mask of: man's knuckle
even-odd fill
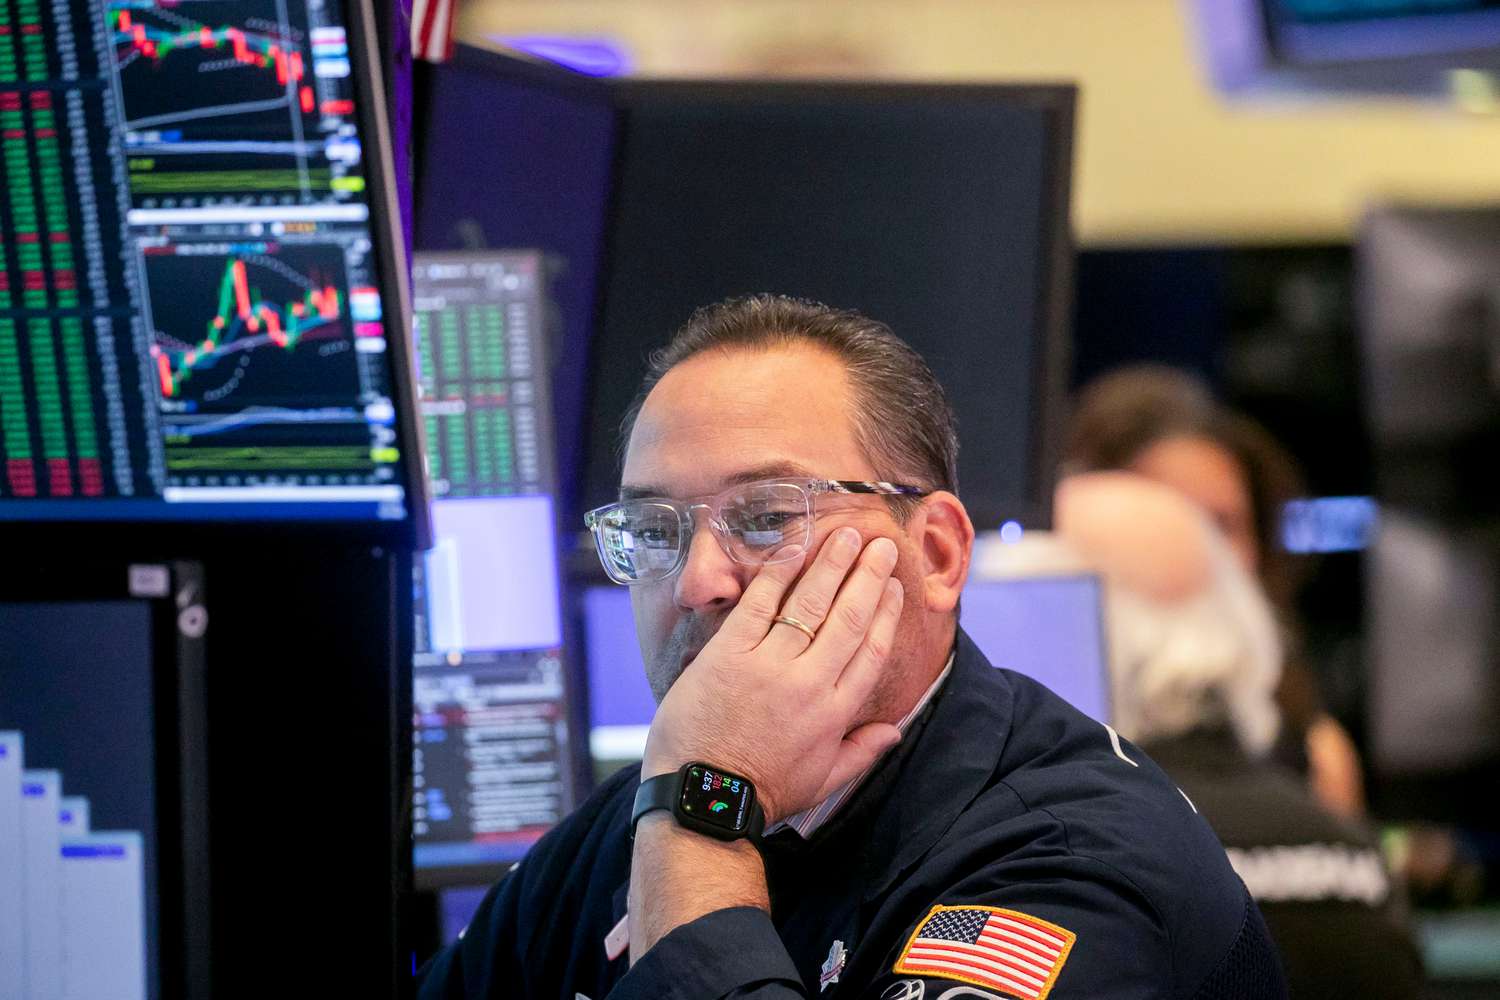
[[[756,594],[746,596],[741,602],[739,606],[747,611],[749,615],[758,618],[768,618],[776,613],[775,603],[768,596]]]
[[[871,615],[861,606],[854,603],[846,603],[839,609],[839,617],[842,624],[851,631],[863,633],[869,626]]]
[[[831,600],[825,595],[816,591],[803,594],[799,594],[796,601],[796,608],[799,617],[816,621],[820,621],[825,618],[829,611]]]

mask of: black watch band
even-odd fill
[[[690,762],[675,772],[655,776],[642,782],[635,797],[630,827],[632,838],[637,824],[644,814],[659,809],[669,811],[678,824],[688,829],[725,841],[744,839],[757,843],[764,830],[764,814],[757,800],[753,784],[744,778],[703,762]]]

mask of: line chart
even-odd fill
[[[114,49],[116,72],[121,86],[126,130],[145,131],[204,121],[219,122],[239,116],[251,116],[250,130],[271,125],[282,131],[297,131],[299,117],[316,112],[316,96],[308,79],[311,59],[307,25],[293,23],[285,3],[201,1],[191,4],[118,0],[107,7],[106,18]],[[178,12],[182,6],[190,6],[193,18]]]
[[[362,190],[359,142],[348,135],[348,119],[353,111],[343,30],[309,22],[319,9],[282,0],[104,0],[104,30],[109,41],[113,92],[122,122],[132,198],[137,207],[196,207],[228,204],[285,204],[289,196],[303,204],[356,197]]]
[[[359,389],[342,249],[331,245],[286,246],[274,243],[246,243],[229,246],[175,247],[143,257],[152,304],[154,334],[150,355],[162,400],[190,403],[189,413],[241,414],[256,406],[290,407],[296,411],[316,410],[320,394],[327,394],[324,402],[353,399]]]

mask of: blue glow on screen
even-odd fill
[[[484,498],[442,499],[432,504],[435,545],[426,556],[425,578],[427,584],[433,649],[489,650],[546,649],[561,644],[561,619],[552,498],[534,495]]]
[[[618,42],[603,38],[579,38],[543,35],[521,35],[517,36],[491,36],[493,40],[507,47],[556,64],[581,74],[593,77],[609,77],[625,75],[630,71],[630,61],[626,50]]]
[[[1285,550],[1295,554],[1316,554],[1361,551],[1368,546],[1378,523],[1378,506],[1373,498],[1366,496],[1343,496],[1299,499],[1285,504],[1282,515],[1282,543]]]
[[[1097,722],[1108,723],[1110,699],[1099,581],[1090,574],[1029,579],[971,581],[962,592],[960,623],[994,667],[1011,669],[1037,680]]]

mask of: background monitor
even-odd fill
[[[962,593],[960,624],[995,667],[1011,669],[1039,681],[1088,716],[1103,724],[1110,721],[1110,691],[1100,583],[1093,575],[1080,575],[1007,580],[971,580]]]
[[[528,246],[544,252],[549,280],[547,328],[558,474],[556,488],[565,530],[576,530],[585,441],[585,392],[612,179],[616,116],[607,92],[600,84],[550,66],[535,64],[458,44],[450,61],[437,65],[418,62],[415,95],[418,117],[415,246],[424,251],[449,251]]]
[[[1071,257],[1067,233],[1073,94],[1067,87],[718,83],[586,79],[554,67],[460,47],[455,61],[419,81],[427,113],[420,142],[417,196],[419,248],[537,245],[562,263],[556,408],[560,461],[559,518],[570,534],[584,509],[615,499],[619,421],[639,384],[646,360],[696,308],[730,295],[777,290],[859,309],[888,322],[932,363],[959,412],[965,498],[980,522],[997,526],[1008,516],[1036,525],[1048,517],[1052,461],[1067,360],[1064,339]]]
[[[1500,61],[1500,8],[1491,0],[1378,0],[1195,0],[1199,34],[1210,77],[1221,90],[1231,94],[1327,93],[1336,94],[1393,94],[1440,97],[1452,92],[1454,70],[1493,69]]]
[[[1073,95],[1068,87],[626,82],[613,87],[621,109],[619,151],[600,324],[591,367],[590,448],[585,500],[590,506],[613,501],[618,486],[617,427],[645,371],[645,360],[699,307],[733,295],[773,290],[855,309],[885,322],[922,354],[942,382],[959,418],[961,493],[977,524],[994,528],[1008,517],[1038,525],[1049,517],[1056,437],[1066,374],[1066,330],[1071,253],[1067,230]]]
[[[378,69],[363,4],[252,1],[231,5],[76,1],[20,8],[0,50],[0,104],[6,154],[0,167],[7,206],[0,229],[0,520],[329,520],[403,523],[423,537],[426,512],[417,454],[412,375],[402,330],[407,309],[404,255],[397,239],[388,136]]]
[[[201,702],[189,694],[201,680],[201,630],[180,628],[176,597],[189,597],[180,614],[205,623],[198,572],[194,567],[113,563],[27,577],[24,586],[0,586],[0,887],[0,994],[8,996],[108,996],[126,999],[184,996],[187,949],[201,946],[207,921],[201,868],[202,828],[183,789],[201,792],[202,757],[184,755],[184,734],[193,734],[192,753],[201,755]]]
[[[1500,208],[1465,209],[1388,205],[1371,210],[1362,224],[1356,253],[1359,339],[1379,513],[1367,555],[1364,585],[1368,622],[1364,646],[1369,673],[1366,724],[1372,800],[1384,814],[1487,824],[1487,815],[1471,789],[1493,786],[1500,771],[1500,691],[1494,668],[1500,651],[1500,527],[1487,472],[1500,448],[1500,272]]]
[[[593,585],[582,589],[583,630],[588,680],[590,752],[597,771],[606,773],[627,762],[639,760],[643,756],[647,734],[657,706],[648,684],[637,638],[628,588],[614,585]]]
[[[491,881],[575,805],[574,719],[565,661],[553,490],[555,485],[546,328],[546,267],[538,251],[418,254],[414,264],[416,324],[433,493],[434,545],[416,569],[414,686],[414,860],[423,886]]]

